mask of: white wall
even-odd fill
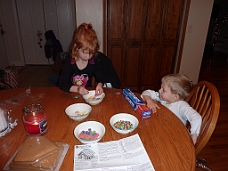
[[[93,27],[97,34],[100,46],[100,51],[103,52],[103,31],[104,33],[103,26],[103,20],[104,16],[103,9],[103,0],[75,0],[76,8],[76,25],[78,26],[83,23],[86,22],[86,23],[90,23],[94,26]]]
[[[208,29],[209,24],[210,20],[210,15],[212,11],[214,0],[191,0],[191,1],[188,20],[184,42],[183,49],[182,58],[179,72],[188,75],[191,81],[192,80],[194,84],[198,82],[198,79],[200,71],[201,63],[203,55],[204,47],[205,46]]]

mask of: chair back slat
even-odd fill
[[[200,133],[198,137],[198,139],[195,145],[196,153],[196,155],[201,151],[209,140],[216,126],[216,125],[218,118],[220,107],[220,98],[216,87],[212,84],[206,81],[202,81],[197,84],[194,87],[190,94],[186,99],[186,100],[190,105],[192,107],[202,116],[202,124]],[[190,129],[189,125],[187,128]]]
[[[207,89],[203,89],[205,90],[201,91],[202,95],[201,102],[199,106],[199,109],[197,110],[200,114],[201,113],[203,112],[203,108],[205,110],[208,106],[207,107],[206,103],[211,101],[208,99],[209,91],[208,89]]]
[[[201,114],[201,116],[202,116],[206,115],[211,105],[212,100],[211,102],[211,96],[208,96],[210,97],[206,100],[204,105],[201,111],[199,111],[197,112]]]
[[[200,135],[201,137],[204,132],[206,128],[207,130],[207,124],[210,123],[211,119],[210,114],[207,113],[211,113],[211,108],[208,108],[206,112],[205,111],[205,115],[202,115],[202,124],[200,133],[199,138],[200,140]]]
[[[197,101],[194,107],[197,111],[198,110],[200,105],[202,104],[200,103],[202,98],[203,94],[204,87],[199,87],[196,94],[196,99],[197,97],[196,101]]]

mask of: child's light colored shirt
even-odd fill
[[[181,120],[185,126],[188,120],[191,126],[190,131],[191,135],[196,134],[197,136],[199,135],[202,122],[202,119],[200,114],[195,110],[185,101],[181,100],[173,103],[167,104],[166,101],[161,100],[159,96],[159,93],[152,90],[145,90],[141,95],[141,96],[143,100],[143,95],[146,95],[151,97],[151,99],[152,99],[159,102],[170,110]]]

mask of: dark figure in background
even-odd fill
[[[45,46],[45,55],[48,60],[51,58],[55,63],[58,53],[63,52],[62,46],[59,40],[57,39],[56,38],[54,33],[53,30],[47,30],[49,31],[45,32],[45,37],[46,41]]]

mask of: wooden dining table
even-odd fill
[[[24,88],[9,89],[0,91],[0,107],[11,111],[10,116],[13,121],[17,119],[17,125],[8,133],[4,136],[0,138],[0,169],[2,170],[6,164],[21,145],[27,136],[22,122],[23,108],[28,105],[34,103],[40,103],[45,111],[47,119],[48,129],[47,133],[43,135],[53,142],[62,142],[68,144],[69,148],[67,152],[60,168],[61,171],[69,171],[73,170],[74,160],[74,146],[81,144],[74,136],[73,132],[76,126],[82,122],[92,120],[100,122],[105,126],[106,130],[105,134],[99,142],[106,142],[121,139],[136,134],[138,134],[153,165],[156,171],[191,171],[195,170],[195,164],[196,158],[194,145],[188,131],[181,121],[170,111],[159,103],[160,109],[155,113],[153,113],[149,119],[142,119],[130,105],[126,99],[122,96],[122,89],[104,89],[105,97],[101,103],[97,105],[92,105],[92,111],[88,117],[81,121],[75,121],[69,118],[65,113],[66,106],[76,103],[86,103],[80,94],[65,92],[56,87],[32,87],[28,89]],[[114,131],[109,122],[110,118],[116,113],[126,113],[131,114],[137,117],[139,121],[138,127],[132,132],[128,134],[120,134]],[[10,103],[13,99],[15,103]],[[139,98],[140,94],[136,93]]]

